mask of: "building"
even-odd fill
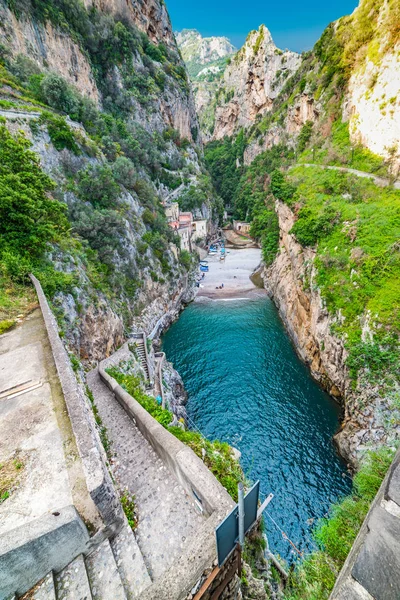
[[[207,220],[205,219],[200,219],[202,220],[197,220],[193,221],[192,226],[192,238],[194,242],[198,240],[206,239],[207,235]]]
[[[235,232],[247,235],[249,234],[251,225],[250,224],[250,223],[238,221],[233,221],[233,227]]]
[[[167,220],[169,223],[179,221],[179,205],[176,201],[164,207],[166,208],[165,209],[165,213]]]
[[[207,227],[208,223],[207,219],[198,219],[194,220],[192,212],[180,212],[178,202],[173,202],[164,207],[169,226],[178,234],[181,240],[181,248],[191,252],[193,251],[193,244],[200,240],[207,238]]]

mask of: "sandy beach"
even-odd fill
[[[219,261],[219,252],[216,256],[210,255],[206,257],[209,267],[209,272],[205,274],[205,278],[201,282],[198,291],[197,298],[225,299],[234,298],[245,298],[265,293],[264,291],[254,285],[250,278],[251,275],[261,262],[261,250],[257,248],[247,248],[245,249],[227,249],[227,253],[225,261]],[[215,289],[223,284],[223,289]]]

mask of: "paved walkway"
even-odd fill
[[[87,375],[88,384],[94,395],[95,402],[112,443],[113,460],[111,466],[113,474],[121,493],[127,488],[135,497],[139,520],[138,526],[135,531],[136,538],[150,576],[154,580],[160,577],[181,555],[188,540],[193,539],[204,520],[186,493],[139,431],[133,421],[119,404],[112,393],[101,381],[96,369]]]
[[[393,183],[388,179],[376,176],[374,174],[350,168],[346,167],[333,166],[329,165],[315,164],[303,163],[299,163],[290,168],[294,168],[299,166],[310,167],[316,167],[329,170],[334,170],[348,173],[353,174],[359,177],[372,179],[377,186],[382,187],[387,187],[391,185],[396,189],[400,189],[400,180]]]
[[[55,511],[74,503],[86,518],[91,518],[92,505],[85,493],[85,480],[63,397],[41,311],[37,308],[19,326],[0,336],[0,465],[0,479],[7,478],[7,471],[13,471],[18,483],[10,486],[10,497],[0,504],[0,535],[18,526],[25,525],[46,513]]]

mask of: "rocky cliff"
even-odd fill
[[[203,38],[200,33],[195,30],[184,30],[176,34],[176,39],[189,73],[195,98],[196,107],[200,122],[203,141],[209,141],[213,127],[216,98],[220,83],[222,77],[231,57],[235,54],[236,49],[226,37],[215,37]]]
[[[53,245],[35,267],[58,318],[60,327],[71,351],[88,362],[101,359],[119,345],[130,328],[148,325],[181,301],[183,291],[190,294],[187,272],[191,261],[184,266],[179,257],[179,240],[166,223],[162,202],[178,189],[178,196],[191,192],[191,209],[211,217],[213,209],[213,193],[205,172],[198,142],[199,128],[193,99],[184,65],[180,57],[164,2],[151,0],[138,3],[87,1],[84,6],[79,2],[6,2],[0,0],[1,114],[9,131],[18,139],[18,131],[22,131],[39,157],[41,167],[55,182],[53,196],[66,206],[70,229],[67,236]],[[145,307],[151,307],[153,316],[140,319]],[[56,273],[50,277],[38,271],[54,268]],[[1,264],[6,277],[10,268]]]
[[[391,401],[393,392],[384,394],[377,383],[373,384],[362,376],[357,387],[352,384],[347,363],[348,354],[345,347],[345,340],[334,333],[337,326],[345,318],[340,314],[330,313],[317,285],[316,253],[313,249],[302,247],[291,232],[296,220],[294,212],[283,202],[277,200],[276,207],[280,228],[279,251],[274,263],[269,267],[264,268],[262,275],[266,289],[274,301],[300,356],[309,367],[314,378],[334,397],[343,405],[344,416],[340,430],[335,437],[341,454],[353,465],[357,465],[362,453],[366,448],[383,444],[391,444],[400,433],[400,424],[397,419],[399,415]],[[367,337],[370,324],[369,319],[364,319],[362,336]]]
[[[282,51],[277,48],[268,29],[263,24],[258,31],[250,32],[245,44],[234,57],[225,72],[218,91],[215,113],[215,121],[212,139],[221,139],[226,136],[232,136],[242,127],[248,128],[264,115],[272,109],[273,101],[279,94],[286,81],[300,66],[301,58],[298,54],[288,51]]]
[[[249,133],[245,159],[247,165],[259,154],[277,143],[288,144],[295,148],[302,128],[310,123],[315,125],[312,141],[315,146],[328,146],[333,121],[340,119],[348,123],[351,141],[354,145],[361,144],[386,160],[390,161],[393,173],[397,174],[400,164],[399,136],[400,132],[400,112],[398,108],[400,86],[398,26],[399,18],[398,2],[392,2],[361,0],[359,5],[351,16],[343,17],[328,27],[311,52],[304,53],[296,71],[279,90],[280,94],[274,98],[270,113],[252,127]],[[242,125],[248,127],[252,125],[251,121]]]

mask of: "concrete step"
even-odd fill
[[[57,597],[57,600],[91,600],[92,598],[90,587],[83,556],[80,555],[59,573],[55,577]]]
[[[56,593],[53,574],[51,571],[45,578],[41,581],[31,590],[23,596],[21,600],[56,600]]]
[[[124,526],[120,533],[111,541],[111,546],[124,587],[127,596],[130,600],[139,598],[144,590],[151,585],[152,581],[149,575],[141,552],[133,532],[126,521]]]
[[[127,600],[123,585],[111,547],[108,538],[91,554],[85,560],[93,600]]]

